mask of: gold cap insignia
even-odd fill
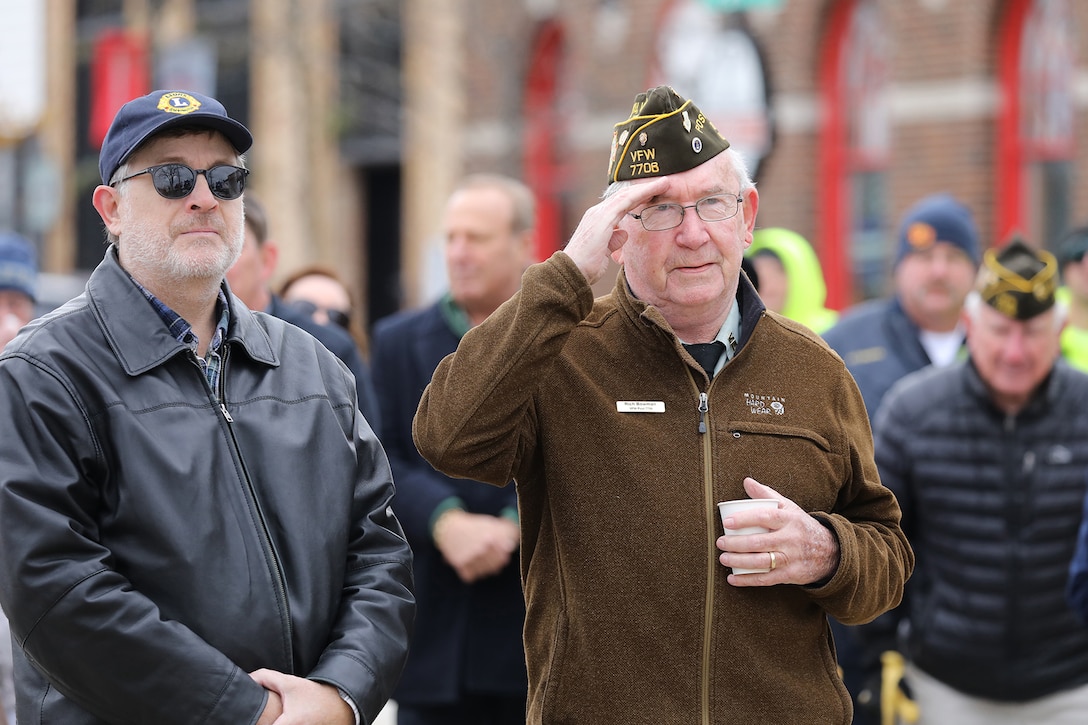
[[[157,106],[158,109],[169,113],[180,114],[186,114],[197,110],[202,106],[201,102],[189,94],[181,92],[170,92],[162,95],[159,100]]]
[[[988,249],[984,254],[977,285],[977,289],[985,302],[1006,316],[1018,320],[1030,319],[1050,309],[1055,304],[1055,294],[1058,284],[1058,266],[1055,256],[1046,250],[1035,250],[1020,239],[1014,239],[1000,250]]]

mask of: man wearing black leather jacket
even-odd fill
[[[251,134],[214,99],[185,91],[158,91],[122,106],[107,135],[100,155],[101,184],[92,197],[112,242],[82,295],[25,328],[0,357],[3,463],[0,467],[0,602],[10,619],[14,642],[18,715],[20,723],[179,723],[347,725],[372,721],[389,697],[404,664],[414,611],[410,549],[390,508],[394,488],[384,452],[357,406],[355,383],[347,368],[313,337],[275,318],[246,309],[223,281],[243,242],[244,153],[252,143]]]

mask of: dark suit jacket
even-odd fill
[[[527,688],[522,635],[524,608],[517,557],[498,575],[466,586],[433,545],[429,524],[436,507],[452,496],[461,498],[470,512],[498,515],[505,509],[517,509],[515,485],[499,488],[474,481],[450,478],[437,472],[417,453],[412,437],[412,422],[419,400],[439,361],[456,348],[459,340],[444,319],[438,304],[418,311],[404,312],[378,321],[373,334],[371,363],[384,424],[382,441],[390,461],[397,490],[393,505],[413,549],[417,605],[416,627],[405,671],[393,697],[398,703],[422,705],[455,703],[463,693],[523,696]]]

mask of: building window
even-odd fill
[[[668,84],[682,96],[692,100],[744,159],[753,178],[757,180],[762,161],[770,154],[773,144],[773,130],[769,109],[770,93],[763,54],[750,30],[744,13],[720,10],[705,1],[678,0],[667,7],[661,22],[650,70],[650,86]]]
[[[1025,235],[1029,243],[1052,248],[1071,222],[1072,168],[1075,148],[1073,82],[1075,62],[1074,24],[1069,0],[1014,0],[1006,14],[999,43],[999,73],[1003,100],[998,125],[998,157],[996,227],[1000,243],[1016,234]]]
[[[563,130],[563,118],[558,101],[558,86],[563,54],[563,32],[558,22],[549,20],[543,23],[537,31],[532,51],[524,100],[525,135],[524,143],[526,183],[533,191],[536,204],[536,237],[534,241],[536,259],[547,259],[555,251],[561,249],[564,241],[564,233],[561,227],[563,213],[562,192],[565,174],[558,150],[558,139]]]
[[[849,234],[853,276],[852,285],[855,300],[883,296],[889,250],[885,223],[887,206],[886,171],[889,163],[890,127],[887,99],[888,74],[884,28],[874,3],[864,2],[854,6],[841,73],[845,76],[845,83],[850,167],[848,171],[850,190]]]
[[[891,127],[888,108],[888,45],[882,16],[873,0],[846,0],[835,7],[830,18],[821,73],[821,98],[825,112],[821,130],[820,175],[818,208],[822,214],[817,240],[828,284],[828,306],[839,309],[863,299],[881,296],[885,293],[889,255],[892,249],[887,228],[887,169],[889,164]]]

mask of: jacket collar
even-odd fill
[[[159,316],[119,263],[115,246],[110,245],[103,260],[88,279],[85,293],[89,307],[102,330],[109,345],[125,372],[133,377],[160,365],[175,355],[185,353],[186,347],[173,338]],[[278,366],[279,362],[266,331],[254,316],[228,289],[228,299],[231,306],[227,343],[236,345],[255,361],[271,366]]]
[[[1059,358],[1052,367],[1050,371],[1033,393],[1025,407],[1016,414],[1015,419],[1022,420],[1044,417],[1063,396],[1066,378],[1060,369],[1068,364]],[[999,416],[1007,416],[994,403],[987,386],[980,374],[971,357],[957,364],[964,365],[965,384],[969,393]]]
[[[633,319],[640,319],[667,332],[675,339],[675,333],[657,308],[639,299],[630,291],[623,268],[621,268],[612,294],[618,301],[619,306]],[[742,273],[739,280],[735,303],[739,305],[741,314],[738,344],[738,352],[745,346],[766,308],[746,275]]]
[[[887,334],[889,342],[898,350],[898,355],[904,358],[907,365],[914,370],[923,367],[932,363],[920,341],[920,328],[907,314],[898,295],[891,299],[889,306],[889,313],[885,318],[885,323],[888,328]]]

